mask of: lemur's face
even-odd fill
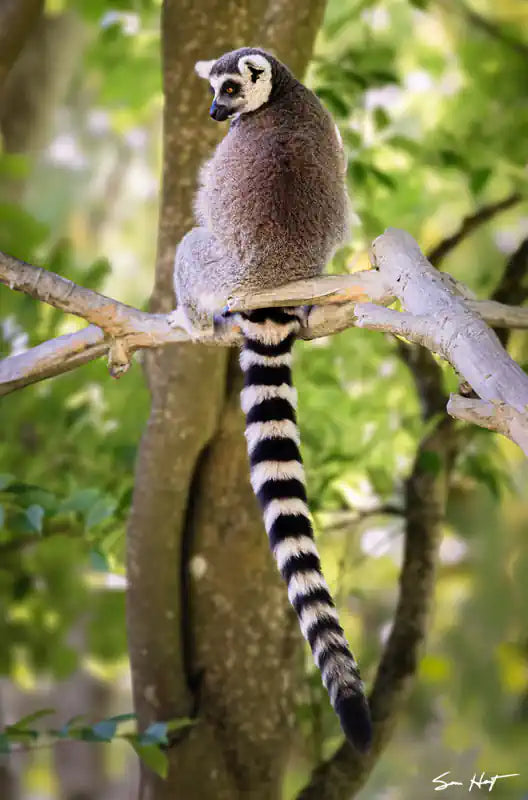
[[[209,81],[214,98],[209,112],[211,117],[217,121],[223,121],[236,114],[242,114],[254,111],[268,101],[272,87],[272,71],[271,64],[265,56],[255,52],[255,54],[241,56],[231,70],[226,71],[222,64],[223,59],[196,62],[195,69],[199,76]]]

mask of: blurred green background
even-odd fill
[[[59,729],[77,714],[92,722],[132,710],[124,618],[124,530],[131,499],[135,453],[148,414],[148,394],[138,361],[120,383],[111,380],[102,361],[20,391],[1,400],[0,456],[0,724],[10,724],[39,708],[56,710],[34,726]],[[365,268],[369,241],[390,224],[410,231],[426,253],[460,228],[465,215],[527,189],[528,121],[528,3],[522,0],[481,1],[466,5],[455,0],[330,0],[306,79],[337,119],[348,152],[350,191],[355,217],[351,244],[336,256],[334,271]],[[0,249],[143,309],[151,291],[157,226],[162,101],[159,42],[159,3],[148,0],[49,0],[45,16],[0,98]],[[528,469],[515,445],[483,430],[466,431],[451,476],[430,631],[412,693],[389,746],[361,795],[367,800],[399,800],[432,796],[432,778],[450,770],[453,779],[468,782],[474,773],[522,775],[496,784],[493,798],[528,798]],[[414,380],[392,336],[352,329],[335,337],[298,345],[295,365],[308,483],[325,569],[340,602],[347,632],[357,644],[364,674],[371,678],[394,611],[402,551],[402,488],[425,430]],[[43,739],[12,744],[13,754],[0,756],[5,800],[73,799],[70,771],[87,776],[86,800],[133,798],[137,767],[128,743],[66,743],[53,747]],[[492,295],[510,258],[528,237],[528,204],[521,198],[464,237],[441,266],[483,298]],[[341,734],[307,657],[305,698],[297,710],[301,737],[285,781],[285,797],[293,797],[312,766],[335,749]],[[2,286],[0,341],[3,357],[80,326],[81,322]],[[527,334],[514,333],[508,349],[521,366],[528,362]],[[456,390],[456,376],[443,364],[444,388]],[[525,297],[526,279],[518,286],[518,303]],[[467,788],[454,787],[444,796],[463,795]]]

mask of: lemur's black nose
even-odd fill
[[[216,100],[213,100],[209,113],[212,118],[216,121],[225,121],[228,117],[230,112],[228,108],[224,105],[217,104]]]

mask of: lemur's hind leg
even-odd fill
[[[183,237],[176,251],[174,270],[174,287],[178,302],[177,307],[168,320],[170,325],[185,329],[191,339],[197,340],[214,334],[215,327],[214,315],[225,307],[230,286],[226,285],[224,290],[224,282],[221,278],[223,271],[230,275],[230,259],[222,251],[217,241],[207,229],[202,227],[195,227]]]

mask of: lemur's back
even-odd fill
[[[180,303],[174,320],[192,333],[196,323],[207,326],[212,312],[221,310],[227,298],[240,292],[274,288],[292,280],[309,278],[319,273],[347,233],[347,199],[344,181],[345,163],[333,121],[314,95],[297,81],[285,66],[259,48],[241,48],[210,62],[197,62],[197,74],[208,79],[214,96],[209,114],[216,120],[236,119],[202,172],[196,207],[201,226],[187,233],[177,249],[174,286]],[[368,747],[372,735],[369,710],[358,666],[349,646],[321,566],[310,517],[296,416],[296,396],[291,373],[292,347],[305,318],[305,308],[262,308],[236,316],[244,338],[240,361],[244,376],[242,407],[245,415],[251,482],[262,509],[270,545],[288,589],[288,597],[298,616],[301,632],[307,640],[345,734],[360,750]]]
[[[282,100],[236,119],[201,174],[201,185],[196,204],[201,221],[215,236],[229,255],[239,262],[247,278],[258,272],[258,287],[262,288],[318,274],[323,270],[337,244],[343,240],[347,226],[347,198],[344,183],[344,167],[333,122],[316,97],[296,81]]]

